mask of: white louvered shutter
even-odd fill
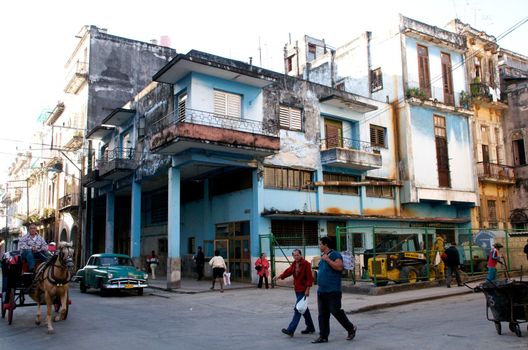
[[[282,104],[279,108],[279,123],[282,128],[286,128],[292,130],[302,130],[302,113],[300,109],[287,106],[282,106]]]
[[[215,90],[214,97],[214,112],[218,114],[237,118],[241,118],[241,95],[233,94],[221,91]]]

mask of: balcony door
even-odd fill
[[[441,53],[442,76],[443,86],[444,99],[444,103],[450,105],[454,105],[454,94],[453,90],[452,71],[451,58],[449,54],[445,53]]]
[[[343,129],[342,122],[340,121],[325,119],[325,139],[326,149],[336,148],[343,147]]]

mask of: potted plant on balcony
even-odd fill
[[[466,109],[469,109],[469,96],[463,89],[460,93],[459,98],[459,102],[460,106]]]
[[[414,97],[423,100],[427,98],[426,93],[419,88],[415,87],[413,88],[407,88],[406,93],[406,97],[409,98]]]

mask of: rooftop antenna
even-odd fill
[[[259,35],[259,37],[259,66],[262,67],[262,54],[261,39]]]

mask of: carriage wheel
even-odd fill
[[[13,313],[16,306],[14,296],[13,290],[10,290],[9,299],[9,307],[7,311],[8,313],[8,324],[11,325],[12,323],[13,317]]]

